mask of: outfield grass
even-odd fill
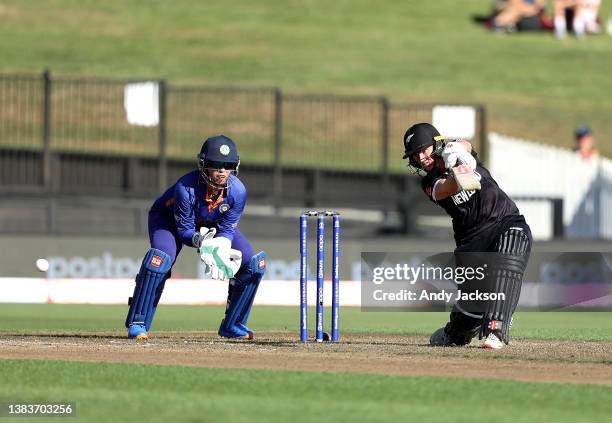
[[[608,420],[612,412],[612,404],[609,400],[612,390],[611,386],[571,385],[515,382],[511,381],[384,376],[342,373],[284,372],[253,370],[237,370],[127,364],[104,364],[71,362],[10,360],[0,362],[0,397],[16,401],[75,401],[78,421],[112,422],[131,420],[151,422],[185,421],[266,422],[342,422],[391,421],[464,422],[485,421],[507,422],[552,421],[592,422]],[[493,393],[493,404],[489,399]]]
[[[0,331],[21,332],[48,331],[59,332],[123,330],[123,324],[127,306],[109,305],[40,305],[0,304]],[[513,337],[539,339],[612,341],[612,319],[610,313],[598,312],[518,312],[515,317],[515,324],[512,331]],[[341,332],[354,333],[375,333],[427,335],[445,323],[448,316],[444,313],[416,313],[363,312],[358,308],[341,308],[340,322]],[[216,331],[225,308],[216,306],[161,306],[157,311],[153,331]],[[288,331],[298,336],[299,311],[297,307],[254,307],[249,325],[259,331]],[[314,327],[314,308],[309,313],[311,326]],[[330,322],[328,313],[325,322]]]
[[[488,13],[489,1],[478,0],[425,2],[416,0],[389,0],[382,2],[356,0],[292,2],[236,0],[229,5],[224,1],[193,2],[186,0],[167,2],[109,0],[104,2],[77,0],[46,1],[43,7],[35,0],[3,0],[0,4],[0,72],[39,72],[47,66],[56,74],[130,78],[167,78],[171,83],[190,84],[275,85],[289,92],[329,92],[355,94],[386,95],[398,101],[443,101],[484,103],[489,109],[489,130],[564,146],[572,145],[572,130],[580,122],[590,123],[595,130],[603,153],[612,157],[612,144],[603,142],[612,131],[612,81],[607,70],[612,69],[612,39],[606,35],[589,37],[581,42],[570,37],[560,43],[549,33],[496,35],[471,22],[471,15]],[[604,2],[601,15],[604,20],[612,11],[612,3]]]

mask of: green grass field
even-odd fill
[[[604,34],[580,41],[570,38],[560,42],[549,33],[493,35],[470,20],[473,14],[487,14],[491,1],[480,0],[423,2],[411,0],[325,2],[321,0],[281,2],[270,0],[255,2],[240,0],[230,3],[219,1],[195,2],[180,0],[171,2],[110,0],[103,2],[68,0],[46,1],[43,9],[36,0],[1,0],[0,5],[0,56],[0,72],[39,72],[47,66],[57,75],[129,78],[166,78],[173,84],[274,85],[291,92],[387,95],[394,101],[457,102],[476,102],[485,104],[489,111],[489,129],[506,134],[564,146],[572,145],[572,131],[577,124],[585,122],[594,126],[602,152],[612,157],[612,145],[603,141],[612,131],[612,96],[612,81],[607,70],[612,68],[612,38]],[[600,16],[605,20],[612,12],[612,4],[604,2]]]
[[[395,102],[464,102],[485,104],[488,111],[488,130],[566,147],[571,146],[574,126],[586,122],[593,127],[602,153],[612,157],[612,144],[605,141],[612,132],[612,77],[612,38],[607,35],[594,36],[580,42],[571,38],[559,43],[550,33],[496,35],[471,22],[472,14],[487,14],[490,0],[441,1],[394,0],[375,2],[361,0],[326,2],[319,0],[206,1],[112,0],[0,0],[0,73],[38,73],[48,67],[55,76],[119,78],[164,78],[177,85],[279,86],[285,93],[332,93],[352,95],[385,95]],[[538,383],[482,378],[406,377],[355,373],[208,368],[150,364],[0,359],[0,402],[76,401],[78,418],[67,421],[116,422],[126,421],[323,422],[410,421],[573,421],[608,421],[612,412],[610,385]],[[12,334],[107,332],[123,333],[124,306],[0,304],[0,340]],[[548,313],[518,312],[512,334],[516,340],[593,341],[612,342],[612,320],[609,313]],[[354,307],[341,309],[341,329],[343,334],[393,334],[426,336],[446,322],[446,313],[363,313]],[[156,317],[154,332],[216,331],[224,308],[162,306]],[[298,309],[286,307],[255,307],[250,324],[259,331],[281,331],[298,338]],[[144,134],[98,132],[105,142],[131,142],[135,152],[149,136]],[[256,120],[238,115],[234,118],[247,123],[244,133],[255,132]],[[82,134],[63,133],[68,147],[81,141]],[[604,2],[601,15],[605,20],[612,12],[612,2]],[[463,357],[469,367],[470,355],[459,350],[443,353]],[[581,357],[556,359],[568,366]],[[33,124],[31,137],[37,140],[41,129]],[[273,150],[262,150],[261,161],[268,160]],[[599,359],[592,365],[609,366],[611,362]],[[18,421],[46,421],[39,418],[22,418]],[[193,136],[201,136],[199,128],[193,128]],[[197,110],[189,102],[184,109]],[[533,356],[526,359],[544,365]]]
[[[137,419],[149,422],[185,421],[264,422],[356,422],[396,422],[400,421],[459,422],[490,421],[492,417],[499,422],[556,421],[588,422],[606,421],[612,412],[612,405],[609,400],[612,390],[609,386],[545,384],[501,381],[414,377],[410,378],[371,375],[215,369],[117,364],[96,364],[22,360],[0,362],[0,397],[36,401],[55,399],[76,402],[77,421],[113,422]],[[492,392],[495,398],[494,408],[486,399]]]
[[[46,331],[57,332],[104,332],[122,330],[126,306],[116,305],[96,305],[2,304],[0,308],[0,332],[11,332],[26,333]],[[612,342],[612,320],[609,313],[601,312],[517,312],[512,337],[531,339],[544,339],[606,341]],[[447,313],[421,312],[398,313],[382,312],[363,312],[358,308],[344,307],[341,311],[341,332],[354,333],[379,333],[417,335],[428,335],[446,322]],[[157,311],[154,331],[217,331],[224,308],[217,306],[163,306]],[[298,337],[299,312],[296,307],[256,307],[250,319],[251,325],[261,331],[288,331]],[[314,308],[309,315],[314,316]],[[329,314],[325,319],[329,323]]]

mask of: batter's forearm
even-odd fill
[[[438,180],[435,185],[433,191],[433,198],[437,201],[441,200],[457,193],[461,190],[454,178],[449,177],[447,178],[443,178]]]

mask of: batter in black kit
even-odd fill
[[[460,346],[469,344],[474,337],[485,338],[484,348],[499,349],[509,343],[509,332],[512,322],[512,316],[518,304],[523,277],[531,249],[532,239],[530,228],[514,203],[499,187],[486,168],[481,165],[468,140],[446,140],[433,125],[426,123],[419,123],[409,127],[404,136],[404,159],[409,159],[409,166],[422,175],[422,189],[432,202],[443,208],[451,216],[456,244],[455,255],[455,266],[468,267],[483,266],[486,270],[484,279],[466,282],[458,286],[462,293],[496,294],[485,300],[460,300],[453,306],[448,324],[433,333],[429,344],[437,346]],[[477,190],[462,190],[449,169],[460,167],[462,172],[473,172],[480,181],[481,188]]]

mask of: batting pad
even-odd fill
[[[505,301],[491,301],[487,303],[483,315],[483,322],[481,330],[481,337],[485,337],[493,331],[504,343],[509,344],[509,333],[511,318],[518,304],[522,285],[523,277],[527,265],[531,244],[530,238],[522,230],[510,229],[501,235],[494,248],[498,252],[490,270],[493,291],[505,293]]]
[[[148,332],[150,328],[155,311],[163,290],[164,284],[169,275],[172,264],[169,256],[164,252],[158,249],[151,248],[144,257],[140,270],[136,278],[136,284],[133,296],[129,299],[128,303],[130,306],[126,320],[126,327],[133,323],[137,323],[144,324]]]

